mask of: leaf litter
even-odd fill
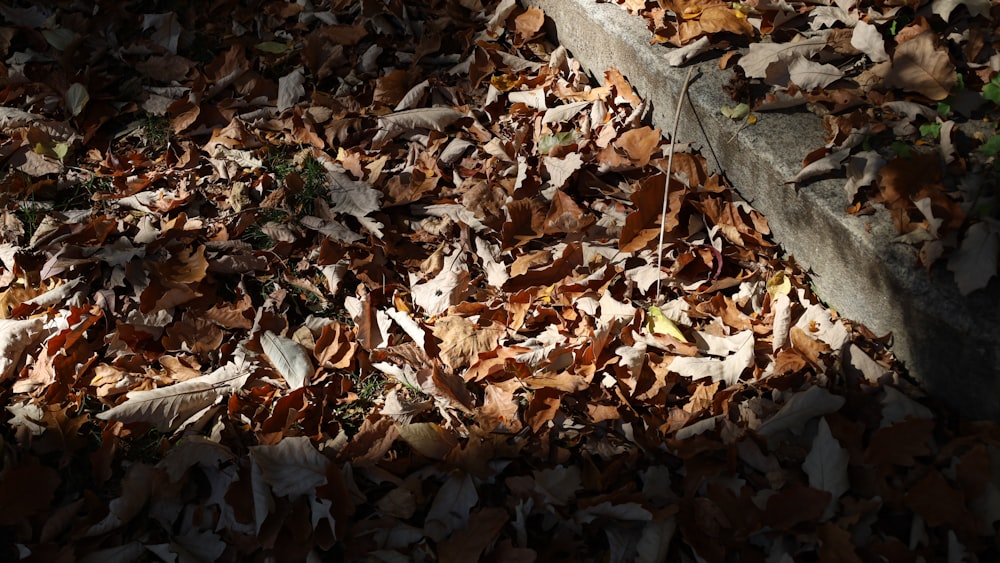
[[[824,308],[810,291],[807,277],[768,240],[767,221],[706,170],[704,158],[643,123],[645,103],[614,68],[595,87],[569,54],[540,35],[544,14],[512,2],[366,2],[266,3],[253,10],[182,2],[157,15],[98,2],[105,19],[40,2],[4,8],[3,179],[0,315],[3,400],[0,533],[9,560],[99,559],[306,560],[694,561],[995,559],[1000,435],[995,423],[967,421],[926,399],[891,355],[890,342]],[[727,7],[701,10],[720,26],[733,24]]]
[[[747,113],[738,114],[748,125],[772,111],[803,107],[819,115],[828,140],[823,147],[811,147],[802,164],[803,169],[787,182],[801,187],[817,177],[846,176],[846,212],[860,216],[875,213],[874,205],[881,204],[890,211],[901,243],[912,245],[918,264],[928,270],[946,261],[962,296],[984,288],[997,276],[997,249],[992,236],[983,239],[982,233],[1000,218],[996,189],[1000,175],[1000,130],[996,127],[1000,95],[1000,57],[993,37],[999,17],[996,4],[983,0],[828,0],[799,3],[761,1],[727,3],[719,0],[613,0],[618,5],[645,20],[652,35],[651,42],[673,47],[663,55],[668,65],[681,66],[698,53],[717,52],[719,68],[732,69],[732,77],[725,90]],[[911,178],[905,187],[883,170],[894,162],[930,173],[926,178]],[[984,260],[973,262],[964,257],[978,253]],[[930,198],[930,207],[922,210],[920,201]],[[734,111],[725,106],[719,110],[729,117]]]

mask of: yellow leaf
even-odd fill
[[[648,309],[647,323],[647,327],[650,332],[656,334],[667,334],[684,343],[688,342],[679,328],[672,320],[665,316],[658,307],[652,306]]]
[[[52,151],[59,160],[63,160],[68,153],[69,148],[68,144],[63,142],[59,142],[52,147]]]
[[[772,300],[776,299],[778,295],[786,295],[790,293],[791,287],[791,283],[784,271],[778,271],[766,282],[766,289]]]

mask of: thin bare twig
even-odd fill
[[[681,111],[694,68],[693,66],[688,69],[677,103],[675,115],[670,138],[671,145],[669,150],[666,174],[666,182],[661,211],[661,225],[658,239],[657,270],[659,274],[657,278],[655,302],[659,305],[661,297],[661,289],[663,245],[665,229],[665,216],[668,210],[669,188],[672,175],[672,164],[675,150],[677,133]]]

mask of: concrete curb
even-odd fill
[[[678,140],[699,144],[710,165],[714,165],[711,146],[724,173],[741,195],[766,215],[776,240],[811,274],[820,297],[846,317],[863,323],[877,334],[894,333],[893,350],[931,394],[967,417],[1000,419],[1000,284],[995,277],[987,289],[962,297],[949,272],[939,265],[929,275],[917,266],[915,249],[892,241],[897,236],[888,213],[881,208],[873,217],[848,216],[842,179],[814,182],[797,190],[783,183],[799,171],[805,153],[823,145],[823,131],[819,118],[806,112],[761,114],[759,122],[733,136],[739,125],[720,114],[719,107],[734,104],[722,91],[732,72],[719,70],[715,60],[695,64],[697,78],[688,86],[691,105],[682,109]],[[671,67],[663,60],[668,48],[650,43],[645,21],[614,4],[585,0],[521,0],[522,5],[542,8],[552,23],[550,31],[590,73],[601,78],[605,70],[614,66],[626,76],[641,96],[651,101],[653,122],[662,130],[670,131],[686,70]]]

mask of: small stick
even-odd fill
[[[661,269],[665,228],[665,216],[668,209],[668,202],[669,186],[672,175],[672,164],[675,150],[677,133],[681,111],[694,67],[690,66],[684,81],[677,104],[670,140],[671,144],[669,151],[666,175],[666,182],[661,211],[661,224],[658,241],[657,269],[658,273],[656,285],[656,293],[655,302],[659,304],[661,297],[661,283],[662,273]]]

